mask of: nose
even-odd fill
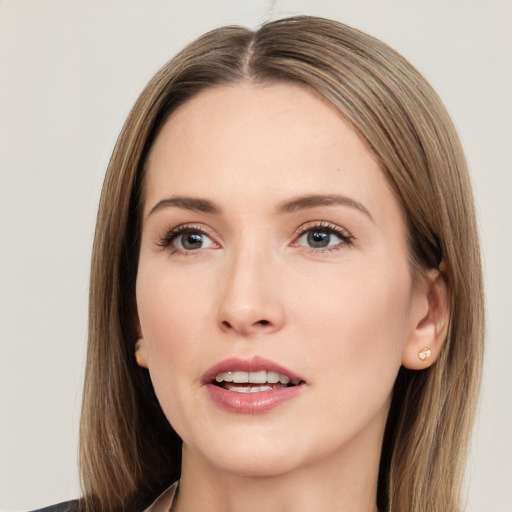
[[[285,320],[285,314],[281,297],[279,271],[275,262],[266,254],[248,251],[242,251],[234,256],[227,266],[227,270],[222,277],[223,281],[220,287],[220,296],[218,314],[218,325],[222,331],[248,337],[260,334],[268,334],[278,331],[283,327]]]

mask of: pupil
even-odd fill
[[[320,248],[328,246],[330,241],[330,234],[325,232],[317,231],[313,231],[308,233],[307,240],[308,240],[308,244],[312,247]]]
[[[196,233],[189,233],[182,236],[182,244],[185,249],[199,249],[202,245],[202,237],[200,234]]]

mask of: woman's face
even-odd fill
[[[150,152],[146,177],[142,239],[136,291],[139,326],[143,338],[139,362],[149,370],[157,397],[168,420],[185,443],[185,452],[218,469],[245,475],[279,474],[312,464],[326,457],[377,456],[395,378],[425,305],[424,297],[413,288],[408,259],[405,225],[400,208],[377,161],[356,133],[328,104],[301,87],[288,84],[259,85],[241,84],[208,89],[181,106],[168,120]]]

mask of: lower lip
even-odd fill
[[[213,384],[205,384],[211,398],[218,406],[230,412],[245,414],[257,414],[266,412],[298,396],[304,388],[304,384],[300,384],[295,386],[279,388],[267,391],[262,391],[251,393],[242,393],[227,390]]]

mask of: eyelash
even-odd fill
[[[168,250],[173,254],[177,254],[187,256],[193,256],[198,254],[198,250],[185,250],[172,246],[173,242],[181,235],[185,233],[195,233],[207,236],[208,238],[212,239],[212,237],[201,227],[193,225],[180,225],[168,231],[161,237],[157,243],[158,246]]]
[[[334,224],[324,221],[310,223],[300,227],[295,233],[295,241],[290,245],[298,247],[297,241],[306,233],[315,231],[322,232],[337,236],[342,241],[335,245],[322,248],[306,247],[302,248],[309,253],[333,252],[348,246],[352,246],[354,242],[354,236],[344,229]],[[172,246],[173,242],[181,235],[185,233],[195,233],[204,235],[213,240],[211,236],[205,231],[203,227],[192,225],[180,225],[166,232],[156,243],[160,247],[168,250],[173,254],[178,254],[186,256],[198,255],[199,250],[185,250]]]
[[[349,247],[353,245],[355,237],[346,230],[336,225],[323,221],[318,222],[309,223],[299,228],[296,232],[296,237],[295,241],[292,245],[297,246],[296,241],[306,233],[315,231],[322,232],[337,236],[342,241],[334,246],[329,246],[324,248],[304,247],[304,248],[308,253],[333,252],[340,250],[344,247]]]

